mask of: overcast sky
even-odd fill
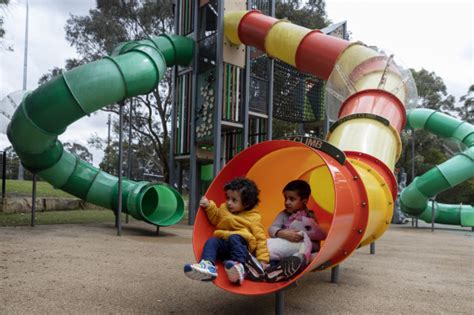
[[[326,7],[329,18],[334,22],[346,20],[354,41],[358,40],[370,45],[375,45],[391,52],[408,67],[419,69],[424,68],[442,77],[448,88],[448,92],[458,98],[466,93],[473,80],[473,1],[468,0],[326,0]],[[32,90],[36,88],[39,77],[55,66],[63,67],[65,59],[75,57],[75,50],[66,43],[64,27],[69,14],[86,15],[89,9],[95,6],[95,0],[29,0],[29,39],[27,89]],[[1,12],[6,15],[5,28],[5,44],[10,45],[14,48],[13,53],[0,48],[0,100],[11,92],[22,89],[25,12],[25,0],[12,0],[6,11]],[[88,139],[93,133],[106,134],[106,114],[98,114],[81,120],[70,126],[64,135],[60,136],[61,141],[72,141],[86,145]],[[0,150],[9,145],[5,136],[0,136]],[[101,161],[102,155],[94,151],[94,165]]]

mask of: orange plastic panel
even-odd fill
[[[261,202],[259,206],[265,228],[269,226],[275,217],[283,208],[282,189],[287,182],[299,178],[326,187],[326,191],[334,196],[334,209],[325,209],[317,204],[318,196],[312,196],[309,207],[314,209],[320,223],[328,232],[324,245],[311,263],[305,270],[290,281],[278,283],[263,283],[247,281],[241,286],[236,286],[228,282],[222,264],[218,263],[219,277],[213,282],[221,288],[234,293],[248,295],[254,295],[265,294],[277,291],[289,285],[310,270],[327,268],[338,263],[350,255],[360,242],[366,228],[368,217],[367,197],[362,183],[354,169],[348,162],[342,165],[329,155],[298,142],[279,140],[263,142],[250,147],[233,158],[222,170],[211,184],[206,194],[208,198],[214,200],[218,204],[224,201],[223,184],[237,176],[247,176],[255,181],[261,190]],[[193,236],[193,245],[196,259],[200,258],[205,241],[212,236],[214,228],[209,222],[204,212],[199,209],[196,218]],[[320,180],[311,177],[318,177],[321,168],[325,168],[330,175],[319,176]],[[312,189],[316,192],[321,190]]]

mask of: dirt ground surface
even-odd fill
[[[155,236],[155,227],[139,222],[124,225],[122,237],[117,237],[113,224],[55,225],[28,227],[0,227],[0,314],[103,314],[174,314],[273,314],[275,310],[275,294],[252,297],[235,295],[222,290],[212,284],[189,280],[183,274],[183,264],[193,261],[191,226],[178,225],[161,229],[160,236]],[[474,233],[469,229],[438,229],[433,232],[426,226],[416,229],[407,224],[400,226],[392,226],[376,244],[376,255],[370,255],[368,246],[358,250],[340,265],[339,283],[330,283],[330,270],[306,274],[296,286],[284,291],[286,314],[421,314],[474,314]]]

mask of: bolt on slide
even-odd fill
[[[57,139],[71,123],[106,106],[134,96],[151,92],[165,75],[166,67],[177,65],[188,65],[193,58],[194,42],[190,39],[178,36],[162,35],[151,39],[120,44],[110,56],[76,68],[60,75],[25,96],[13,116],[7,130],[8,137],[24,166],[58,188],[87,201],[106,208],[117,210],[118,178],[104,172],[63,149],[62,145]],[[135,218],[155,225],[164,226],[175,224],[182,218],[184,210],[184,201],[176,190],[165,184],[155,184],[124,179],[122,183],[122,196],[123,212],[130,214]]]
[[[293,141],[279,140],[263,142],[244,150],[227,163],[211,184],[205,196],[219,203],[224,201],[221,190],[223,184],[236,176],[245,176],[255,181],[261,190],[260,207],[264,227],[268,228],[283,204],[281,190],[287,182],[296,179],[304,179],[310,184],[312,192],[308,208],[314,209],[319,222],[327,234],[321,248],[304,271],[289,281],[278,283],[261,283],[247,281],[241,286],[234,286],[221,275],[215,281],[216,285],[230,292],[247,295],[265,294],[277,291],[291,284],[307,272],[321,270],[335,266],[351,255],[358,247],[370,244],[382,235],[390,224],[397,192],[397,186],[393,171],[401,152],[400,131],[406,126],[406,109],[414,108],[417,100],[416,86],[409,70],[396,63],[393,57],[359,43],[353,43],[295,25],[286,20],[280,20],[264,15],[258,11],[227,11],[224,20],[225,36],[234,45],[244,44],[253,46],[276,58],[327,81],[326,90],[326,106],[330,119],[334,122],[325,141],[297,136]],[[199,260],[205,240],[213,235],[214,227],[210,225],[204,212],[200,210],[196,217],[193,241],[195,255]],[[413,211],[426,207],[426,198],[421,203],[413,202],[412,194],[407,193],[406,206]],[[464,125],[461,129],[451,132],[472,142],[473,131]],[[472,156],[468,148],[463,164],[465,170],[474,168]],[[470,173],[465,176],[454,176],[446,181],[453,185],[470,177]],[[427,196],[435,190],[424,191],[425,185],[421,191]],[[453,168],[443,174],[452,174]],[[449,184],[435,189],[448,188]]]

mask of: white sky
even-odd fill
[[[358,40],[370,45],[375,45],[391,52],[408,67],[418,69],[424,68],[435,73],[443,79],[448,88],[448,92],[458,98],[466,93],[473,80],[473,1],[463,0],[326,0],[326,7],[329,18],[334,22],[347,21],[349,29],[352,33],[352,40]],[[75,50],[66,43],[64,27],[69,14],[86,15],[89,9],[95,7],[95,0],[30,0],[28,71],[28,80],[27,89],[32,90],[36,88],[39,77],[55,66],[63,67],[65,59],[75,57]],[[13,53],[0,48],[0,99],[12,92],[22,88],[25,11],[25,0],[12,0],[6,11],[1,12],[6,16],[5,26],[6,30],[5,43],[14,47]],[[60,136],[61,141],[72,141],[86,145],[88,138],[94,133],[106,135],[106,114],[98,114],[81,120],[70,126],[64,135]],[[94,154],[94,164],[97,165],[102,159],[102,153],[92,150]],[[0,150],[9,145],[5,136],[0,135]]]

